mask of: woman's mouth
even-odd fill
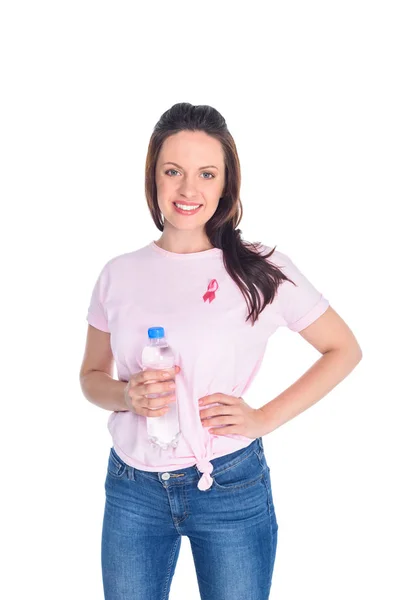
[[[173,203],[175,207],[176,211],[187,216],[196,214],[201,209],[202,205],[187,205],[173,202]]]

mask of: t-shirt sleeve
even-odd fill
[[[89,306],[86,319],[89,324],[100,330],[108,333],[110,332],[108,324],[107,313],[105,307],[105,296],[108,284],[108,262],[102,269],[96,281],[92,292]]]
[[[296,285],[288,281],[283,281],[278,288],[277,297],[277,304],[279,313],[284,325],[293,331],[298,332],[302,330],[312,323],[328,309],[329,303],[328,299],[315,286],[291,259],[290,257],[280,251],[275,258],[275,251],[271,257],[273,261],[287,277],[293,281]]]

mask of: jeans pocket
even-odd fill
[[[122,478],[125,474],[128,468],[128,466],[117,454],[113,448],[111,448],[110,451],[108,462],[107,474],[115,478]]]
[[[265,469],[257,449],[253,449],[236,461],[230,466],[226,468],[222,467],[215,472],[210,473],[213,480],[213,486],[222,491],[232,491],[252,486],[262,481],[263,476]]]

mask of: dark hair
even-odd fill
[[[162,145],[166,138],[181,131],[202,131],[220,141],[223,149],[225,162],[225,185],[223,195],[213,216],[205,225],[205,232],[211,244],[215,247],[223,250],[223,259],[226,270],[238,286],[246,301],[249,311],[246,321],[252,318],[252,326],[266,305],[272,302],[279,286],[283,280],[292,281],[275,265],[265,260],[274,253],[276,246],[270,252],[263,255],[257,248],[261,242],[249,243],[241,239],[241,230],[236,228],[241,220],[243,211],[239,194],[241,182],[240,163],[235,143],[223,117],[216,109],[207,105],[193,105],[189,103],[177,103],[164,112],[155,126],[149,142],[145,168],[145,193],[150,212],[155,224],[161,232],[164,228],[162,214],[158,206],[155,176],[155,168]],[[263,300],[261,300],[258,289],[262,292]]]

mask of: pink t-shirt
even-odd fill
[[[201,424],[198,402],[200,397],[218,392],[244,398],[261,365],[269,337],[282,325],[296,332],[302,330],[318,318],[329,307],[329,302],[300,271],[287,255],[276,250],[268,260],[278,266],[298,287],[285,280],[279,287],[273,302],[263,310],[254,326],[245,321],[248,311],[244,297],[225,269],[222,250],[215,248],[200,252],[185,254],[173,253],[160,248],[153,241],[142,248],[114,257],[105,264],[98,277],[93,290],[87,317],[89,324],[110,334],[110,341],[119,380],[128,381],[131,375],[141,370],[141,350],[148,340],[148,327],[164,326],[166,340],[174,351],[177,365],[182,369],[175,379],[181,434],[177,448],[166,451],[152,445],[147,439],[147,419],[130,411],[112,412],[108,420],[108,427],[116,453],[128,464],[138,469],[154,472],[176,470],[195,465],[202,474],[198,484],[200,490],[211,488],[212,459],[234,452],[249,445],[254,439],[238,434],[219,436],[211,433]],[[263,253],[272,247],[261,245]]]

